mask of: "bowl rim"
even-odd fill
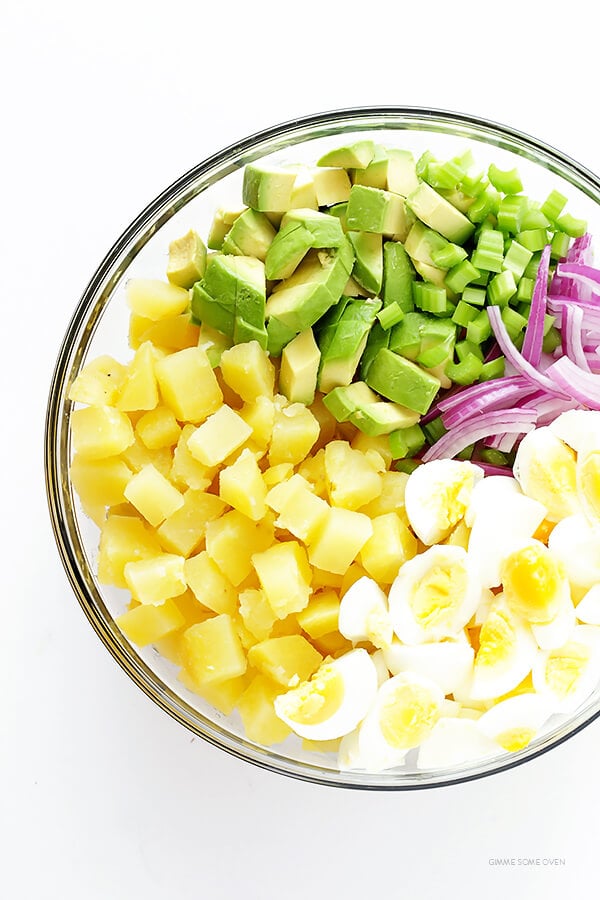
[[[259,767],[298,780],[335,787],[380,791],[417,790],[460,784],[503,772],[540,756],[567,740],[600,716],[600,707],[568,725],[569,729],[529,752],[528,747],[506,759],[483,760],[450,770],[413,776],[412,782],[389,776],[393,773],[340,772],[292,759],[269,748],[262,749],[208,720],[167,687],[139,657],[107,614],[92,578],[86,577],[84,551],[73,538],[72,496],[64,462],[69,461],[69,402],[66,395],[68,378],[80,362],[97,321],[115,285],[131,261],[156,230],[197,194],[189,192],[208,174],[229,164],[229,172],[239,167],[235,161],[263,155],[262,147],[284,147],[308,138],[393,127],[402,130],[421,122],[426,130],[475,137],[467,131],[474,128],[487,142],[534,159],[540,155],[551,170],[556,165],[557,171],[594,200],[600,203],[600,178],[575,160],[548,144],[521,131],[483,117],[431,107],[385,105],[350,107],[310,114],[262,129],[215,152],[180,176],[152,200],[123,231],[100,262],[77,303],[59,349],[49,389],[44,432],[44,465],[46,492],[52,528],[63,567],[84,614],[111,655],[132,680],[157,705],[188,730],[231,755]],[[211,182],[205,183],[195,193],[205,190]]]

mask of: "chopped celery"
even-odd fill
[[[447,300],[447,295],[445,289],[426,282],[414,282],[413,289],[413,299],[416,307],[425,311],[435,313],[441,313],[445,311]]]
[[[521,229],[521,219],[525,211],[527,202],[527,198],[521,195],[507,194],[500,202],[497,217],[497,225],[500,230],[513,234],[517,234]]]
[[[479,271],[471,261],[465,259],[449,270],[445,278],[445,283],[448,288],[456,293],[461,293],[470,282],[479,277]]]
[[[486,291],[484,288],[474,287],[470,285],[463,290],[462,299],[467,303],[474,306],[483,307],[485,303],[486,295]]]
[[[539,208],[540,207],[529,206],[523,214],[521,221],[521,230],[528,230],[540,228],[546,229],[551,227],[551,222]]]
[[[517,289],[516,300],[526,302],[531,300],[533,295],[534,283],[535,283],[533,279],[524,276],[520,278]]]
[[[407,474],[411,474],[421,463],[421,461],[417,459],[412,458],[408,459],[400,459],[395,461],[394,466],[396,471],[402,472]]]
[[[507,306],[502,309],[501,316],[503,322],[511,339],[514,340],[520,332],[524,329],[527,324],[528,319],[515,310]]]
[[[567,202],[567,198],[562,194],[556,190],[552,190],[544,202],[541,206],[541,210],[553,223],[559,217]]]
[[[524,272],[524,277],[529,278],[535,281],[537,274],[541,257],[541,253],[535,251]]]
[[[486,381],[501,377],[504,375],[505,367],[505,358],[501,356],[495,359],[483,364],[479,378],[479,381]]]
[[[484,357],[480,345],[476,344],[466,339],[456,343],[455,348],[457,356],[460,362],[469,354],[475,355],[483,364]]]
[[[557,318],[549,314],[545,314],[544,318],[543,337],[547,336],[550,330],[554,325]]]
[[[394,431],[389,434],[389,445],[391,454],[393,459],[402,459],[413,455],[419,451],[425,444],[425,435],[421,427],[417,424],[412,426]]]
[[[453,189],[458,185],[462,178],[464,173],[460,166],[455,163],[452,159],[443,164],[432,161],[427,165],[427,174],[425,180],[433,187],[437,189]]]
[[[504,453],[494,448],[483,448],[480,453],[481,461],[497,466],[508,466],[508,456]]]
[[[500,170],[493,162],[488,169],[488,177],[490,182],[497,190],[507,194],[517,194],[523,190],[523,185],[516,168],[506,171]]]
[[[421,422],[421,427],[429,444],[433,444],[445,434],[447,430],[444,426],[441,417],[437,417],[426,423]]]
[[[493,305],[506,306],[511,298],[516,294],[517,288],[513,273],[509,268],[494,276],[488,285],[487,292],[488,302]]]
[[[556,224],[559,230],[565,233],[570,237],[579,237],[586,233],[587,227],[587,222],[584,220],[575,218],[568,213],[561,216],[556,220]]]
[[[446,366],[445,373],[449,379],[455,383],[462,385],[468,385],[474,383],[480,376],[483,365],[482,361],[475,354],[467,354],[459,363],[451,363]]]
[[[561,333],[553,326],[551,326],[543,341],[542,348],[544,353],[552,353],[561,343]]]
[[[490,214],[496,215],[500,202],[500,194],[492,188],[487,188],[478,194],[474,202],[470,207],[467,213],[468,218],[474,223],[479,223],[485,221]]]
[[[458,325],[466,328],[469,322],[473,320],[478,314],[479,310],[471,306],[463,300],[460,300],[457,305],[452,317],[453,322]]]
[[[567,254],[570,244],[570,237],[565,233],[557,230],[552,237],[551,246],[551,259],[556,260],[563,259]]]
[[[383,329],[386,330],[399,323],[404,317],[405,313],[396,302],[392,302],[377,313],[377,317]]]
[[[472,256],[472,264],[478,269],[482,269],[495,272],[500,272],[502,268],[504,245],[504,240],[503,236],[500,232],[490,228],[481,231],[476,248]]]
[[[475,445],[471,444],[459,452],[456,456],[457,459],[463,461],[470,460],[472,456],[474,449]]]
[[[467,326],[467,339],[477,344],[481,344],[491,336],[492,330],[487,311],[483,308],[476,318],[471,321]]]
[[[461,188],[464,194],[468,196],[477,198],[484,192],[489,183],[486,176],[483,172],[478,172],[473,175],[468,174],[464,175],[461,184]]]
[[[449,269],[457,265],[467,257],[467,252],[461,246],[448,242],[445,246],[433,251],[431,257],[435,266],[444,269]]]
[[[512,239],[505,255],[503,264],[504,268],[509,270],[513,273],[515,280],[519,280],[522,276],[533,254],[533,252],[522,245],[514,239]]]
[[[515,236],[520,244],[533,252],[541,250],[545,247],[548,242],[548,235],[546,229],[534,229],[520,232]]]

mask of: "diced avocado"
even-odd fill
[[[221,356],[224,351],[232,346],[232,340],[224,333],[211,327],[204,321],[200,328],[198,346],[205,351],[212,367],[215,368],[220,364]]]
[[[203,279],[195,284],[192,291],[192,312],[195,318],[226,334],[236,341],[242,340],[238,335],[252,333],[252,338],[244,337],[243,340],[255,339],[266,348],[267,336],[265,328],[265,277],[264,264],[259,260],[252,257],[216,254],[208,258]]]
[[[419,181],[416,171],[416,165],[413,156],[409,151],[398,149],[388,149],[387,188],[388,190],[406,197],[418,187]]]
[[[383,270],[382,297],[385,305],[395,302],[405,312],[413,309],[412,287],[415,279],[415,273],[403,244],[397,241],[386,241],[383,246]]]
[[[455,296],[446,285],[445,280],[447,273],[447,269],[442,269],[437,267],[415,259],[413,262],[414,267],[424,280],[433,284],[437,287],[446,289],[447,294],[451,297]]]
[[[260,326],[253,325],[240,316],[236,316],[234,323],[234,331],[233,335],[234,343],[245,343],[251,341],[257,341],[263,349],[267,349],[268,338],[266,329],[264,323]]]
[[[311,170],[308,166],[302,165],[287,167],[296,171],[296,179],[293,186],[290,205],[290,209],[302,208],[318,209],[318,203],[316,191]]]
[[[395,352],[409,359],[417,362],[425,368],[432,368],[438,365],[452,355],[456,338],[456,327],[450,318],[435,318],[420,312],[414,311],[406,314],[401,322],[392,328],[390,337],[389,348]]]
[[[357,169],[352,172],[352,183],[383,189],[387,188],[388,155],[386,149],[382,146],[376,143],[373,158],[366,168],[361,169]]]
[[[346,220],[347,208],[347,201],[345,202],[341,202],[335,205],[330,207],[326,212],[330,215],[335,217],[339,219],[341,225],[343,230],[347,232],[347,224]]]
[[[443,189],[439,192],[445,199],[461,212],[466,214],[475,201],[475,198],[464,194],[460,189]]]
[[[350,301],[345,307],[325,350],[321,349],[321,362],[318,379],[318,389],[325,393],[338,386],[349,384],[354,376],[367,341],[368,335],[377,313],[382,305],[380,300],[361,299]]]
[[[380,349],[388,346],[391,332],[384,329],[377,320],[370,330],[360,363],[360,375],[363,380],[366,379],[370,366]]]
[[[271,317],[267,323],[267,349],[269,354],[274,357],[280,356],[284,347],[297,335],[296,331],[284,325],[275,318]]]
[[[463,244],[473,233],[475,227],[471,221],[429,185],[422,181],[417,188],[407,197],[407,204],[421,221],[454,243]]]
[[[315,167],[312,171],[312,176],[318,204],[321,207],[328,207],[345,202],[347,202],[350,194],[351,184],[349,176],[345,169],[334,167]]]
[[[395,352],[400,354],[411,360],[415,360],[420,352],[423,332],[432,320],[429,316],[417,311],[411,311],[406,314],[403,320],[391,329],[389,340],[389,348]]]
[[[313,241],[312,246],[316,249],[335,248],[344,243],[344,232],[339,219],[328,214],[310,209],[293,209],[284,214],[281,224],[282,229],[292,222],[303,225],[312,236]]]
[[[395,431],[415,425],[419,419],[419,414],[397,403],[378,399],[377,402],[368,403],[358,407],[350,417],[350,421],[363,432],[371,436],[385,435]]]
[[[279,229],[265,257],[266,277],[270,280],[288,279],[292,275],[308,251],[313,245],[313,235],[299,222],[290,222],[285,226]]]
[[[359,184],[354,184],[351,190],[346,215],[346,223],[348,230],[386,234],[390,235],[403,232],[408,228],[409,222],[405,201],[400,195],[384,190]]]
[[[384,348],[379,351],[369,368],[366,380],[370,387],[383,396],[421,414],[427,413],[440,387],[440,381],[414,363],[388,349]]]
[[[348,304],[352,302],[352,298],[344,293],[341,297],[315,324],[315,331],[321,355],[322,356],[326,353],[330,345],[344,311]]]
[[[351,416],[358,408],[370,403],[378,402],[379,396],[363,381],[358,381],[347,385],[335,388],[323,397],[323,403],[338,422],[344,422],[349,421]]]
[[[425,435],[421,427],[416,423],[408,427],[403,427],[395,432],[390,433],[389,440],[390,451],[393,459],[400,459],[412,456],[420,450],[425,444]]]
[[[223,241],[222,250],[226,253],[242,256],[255,257],[264,262],[268,250],[276,234],[276,230],[266,216],[262,213],[250,208],[242,213],[235,221]]]
[[[292,193],[297,174],[295,170],[278,167],[270,167],[256,163],[245,165],[244,172],[242,194],[244,204],[256,210],[261,211],[284,212],[290,208]]]
[[[411,228],[404,243],[405,250],[411,259],[431,266],[435,266],[432,255],[435,251],[444,249],[450,243],[441,235],[432,229],[427,227],[421,221],[416,221]]]
[[[375,149],[374,141],[368,140],[363,140],[347,146],[340,147],[330,151],[322,156],[317,162],[317,166],[331,167],[329,166],[358,169],[363,169],[367,167],[374,157]]]
[[[355,259],[352,277],[364,288],[374,294],[379,294],[382,285],[383,275],[383,262],[382,235],[365,232],[348,232],[348,236],[354,249]]]
[[[233,339],[235,318],[234,309],[227,309],[211,296],[204,288],[201,282],[196,282],[192,289],[191,305],[192,321],[198,324],[206,324]]]
[[[308,405],[313,404],[316,387],[320,358],[319,349],[313,335],[313,331],[309,328],[299,334],[289,343],[285,346],[282,353],[279,380],[280,389],[290,402],[299,402]]]
[[[209,232],[207,240],[207,247],[212,250],[220,251],[222,248],[223,241],[235,221],[244,211],[245,207],[235,210],[228,210],[224,208],[220,208],[215,212]]]
[[[167,269],[167,277],[170,282],[181,287],[188,289],[203,276],[206,264],[206,247],[200,237],[194,230],[190,230],[186,235],[171,242],[169,246],[169,259]]]
[[[351,297],[366,297],[370,296],[370,292],[367,291],[360,285],[351,277],[350,277],[344,289],[344,294],[345,294]]]

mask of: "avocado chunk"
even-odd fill
[[[194,230],[190,230],[186,235],[171,242],[169,246],[169,259],[167,267],[167,278],[171,283],[187,289],[191,288],[193,284],[201,278],[205,270],[207,249],[202,240]]]
[[[196,324],[207,325],[233,340],[235,317],[234,310],[226,308],[205,290],[201,281],[195,283],[192,289],[191,304],[191,321]]]
[[[416,311],[406,313],[403,320],[391,329],[389,348],[395,352],[422,365],[426,368],[431,368],[438,365],[452,354],[456,338],[456,326],[449,318],[435,318]]]
[[[416,221],[412,226],[408,234],[404,243],[405,250],[413,261],[421,262],[431,266],[435,266],[432,254],[447,247],[449,243],[441,234],[426,226],[421,221]]]
[[[365,232],[348,232],[348,236],[354,249],[355,261],[352,276],[357,283],[372,294],[379,294],[382,285],[383,275],[383,251],[382,236],[378,234]]]
[[[387,152],[388,157],[387,176],[387,184],[386,186],[388,190],[406,197],[415,190],[416,190],[419,184],[414,157],[410,151],[399,149],[389,149]]]
[[[383,270],[382,293],[383,302],[386,306],[393,302],[397,303],[402,311],[407,312],[413,309],[413,284],[415,280],[415,273],[404,245],[398,241],[386,241],[383,247]]]
[[[405,200],[400,195],[384,190],[359,184],[354,184],[351,190],[346,213],[346,223],[348,230],[368,232],[393,235],[406,232],[413,219],[410,213],[406,208]]]
[[[314,181],[311,170],[307,165],[298,165],[287,167],[296,171],[296,177],[291,196],[290,209],[303,208],[318,209],[318,203]]]
[[[223,241],[236,219],[244,212],[245,208],[241,208],[236,210],[228,210],[224,208],[218,208],[215,213],[212,221],[207,240],[207,245],[208,249],[219,251],[222,249]]]
[[[212,368],[216,368],[220,364],[221,356],[224,351],[232,346],[232,340],[227,335],[220,331],[215,329],[203,322],[200,328],[198,346],[206,352],[208,358]]]
[[[276,234],[276,230],[266,216],[262,213],[249,208],[242,213],[235,221],[223,241],[222,252],[242,256],[255,257],[264,262],[268,250]]]
[[[448,270],[440,268],[418,260],[412,260],[414,268],[423,280],[431,283],[440,288],[444,288],[449,298],[453,298],[455,295],[446,284],[445,280]]]
[[[339,247],[344,241],[344,232],[339,220],[326,213],[309,209],[294,209],[287,212],[282,218],[281,227],[285,227],[291,223],[297,223],[302,225],[311,233],[313,240],[312,246],[316,249],[331,248]]]
[[[247,164],[244,169],[242,195],[244,204],[259,211],[284,212],[289,209],[292,201],[292,193],[297,174],[294,170],[260,164]]]
[[[266,290],[264,264],[259,260],[251,257],[216,254],[208,258],[204,277],[193,285],[191,306],[194,318],[222,332],[237,342],[243,340],[257,340],[264,349],[267,344],[267,333],[265,327],[265,296]]]
[[[325,350],[321,345],[321,364],[318,377],[318,389],[325,393],[338,386],[347,385],[351,382],[358,367],[360,359],[365,347],[370,329],[382,304],[378,299],[359,299],[349,301],[345,306],[330,338],[327,338]]]
[[[391,335],[391,331],[384,329],[377,320],[370,330],[360,363],[360,376],[365,381],[371,364],[377,355],[380,349],[388,347]]]
[[[347,223],[346,219],[347,209],[347,202],[341,202],[331,207],[326,211],[328,215],[334,216],[339,219],[341,225],[343,230],[347,232]]]
[[[311,328],[309,328],[299,334],[285,346],[282,353],[279,380],[280,389],[290,402],[299,402],[308,405],[313,403],[316,389],[318,372],[320,360],[320,353]]]
[[[351,184],[349,176],[345,169],[334,167],[315,167],[312,171],[312,175],[317,201],[319,207],[329,207],[340,203],[347,202],[350,194]]]
[[[324,404],[338,422],[350,421],[366,434],[373,436],[388,434],[399,429],[414,425],[419,420],[419,414],[395,403],[382,400],[363,380],[343,386],[337,387],[325,395],[323,399]]]
[[[339,247],[344,241],[344,232],[338,219],[327,214],[309,209],[299,209],[287,212],[282,219],[280,229],[270,247],[266,257],[266,274],[268,279],[275,280],[289,278],[310,248],[321,249]]]
[[[407,196],[407,205],[421,221],[432,229],[438,232],[450,241],[462,245],[473,233],[475,226],[468,218],[425,182],[421,182],[417,188]]]
[[[440,387],[440,381],[413,362],[395,353],[387,348],[382,348],[378,353],[369,368],[366,380],[370,387],[381,395],[410,409],[424,415],[429,409]]]
[[[369,140],[364,140],[332,150],[322,156],[317,162],[317,166],[332,167],[330,166],[355,169],[363,169],[367,167],[374,157],[375,151],[375,146],[373,141]]]
[[[348,385],[335,388],[323,397],[323,403],[338,422],[344,422],[349,421],[351,416],[358,408],[367,404],[376,402],[381,398],[363,381],[357,381]]]
[[[390,433],[389,440],[390,451],[393,459],[401,459],[414,456],[425,444],[425,434],[419,425],[415,423],[411,426],[405,427]]]
[[[362,169],[357,169],[352,172],[352,183],[383,189],[387,188],[388,155],[386,150],[383,146],[376,144],[373,158],[366,168]]]

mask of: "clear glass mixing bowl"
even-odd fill
[[[337,770],[335,758],[302,750],[299,739],[291,738],[276,747],[266,748],[247,741],[237,715],[226,717],[184,688],[177,678],[177,669],[151,647],[140,650],[131,645],[114,623],[114,617],[125,610],[126,592],[100,585],[96,576],[98,528],[83,512],[69,480],[70,441],[68,389],[86,361],[106,352],[123,361],[131,356],[127,341],[128,315],[123,286],[130,277],[164,277],[169,242],[193,228],[205,236],[217,206],[239,206],[243,166],[260,158],[277,162],[312,163],[335,145],[369,137],[383,144],[409,149],[417,156],[427,148],[442,159],[471,147],[476,160],[486,167],[492,160],[503,170],[518,165],[528,196],[542,201],[553,187],[567,196],[572,214],[587,219],[592,234],[600,234],[600,179],[561,152],[529,136],[502,125],[471,116],[441,110],[406,107],[372,107],[327,112],[284,123],[248,137],[199,163],[153,200],[117,240],[96,270],[76,307],[58,356],[48,402],[45,450],[48,501],[58,548],[72,587],[91,625],[117,662],[151,699],[189,730],[235,756],[276,772],[321,784],[366,789],[411,789],[454,784],[498,772],[532,759],[570,737],[600,714],[600,687],[573,715],[556,719],[523,751],[437,771],[420,771],[410,766],[376,774]]]

